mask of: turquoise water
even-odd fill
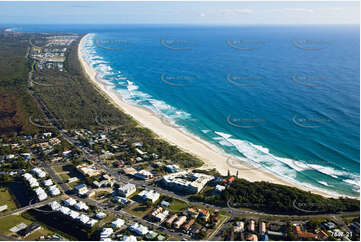
[[[99,79],[118,92],[124,101],[149,108],[175,127],[193,134],[211,144],[217,151],[227,153],[235,159],[241,157],[257,169],[266,170],[288,181],[334,194],[359,196],[360,167],[359,132],[360,49],[359,26],[241,26],[235,27],[217,26],[102,26],[63,26],[63,31],[91,33],[83,47],[83,56],[99,73]],[[45,31],[45,27],[27,27],[27,30]]]

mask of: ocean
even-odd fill
[[[101,81],[117,91],[124,101],[150,109],[170,125],[201,138],[219,152],[228,153],[231,166],[237,166],[238,158],[249,163],[255,169],[265,170],[278,176],[287,181],[333,194],[359,197],[360,167],[360,92],[360,34],[358,25],[280,26],[199,26],[121,25],[94,26],[88,25],[60,25],[56,28],[48,25],[13,26],[15,31],[40,32],[60,32],[91,33],[83,46],[85,58],[96,70]]]

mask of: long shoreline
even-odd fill
[[[151,130],[161,138],[185,151],[194,155],[201,159],[205,163],[201,169],[209,169],[216,168],[218,172],[224,175],[229,171],[234,175],[238,172],[238,177],[252,182],[259,181],[264,181],[293,187],[327,197],[337,198],[341,196],[334,195],[311,188],[305,187],[300,185],[285,181],[278,177],[270,173],[253,167],[247,164],[237,164],[238,169],[229,165],[227,161],[230,156],[217,152],[204,142],[190,134],[185,133],[178,129],[166,124],[164,121],[149,110],[124,102],[116,92],[97,80],[97,73],[82,57],[81,50],[84,41],[88,34],[83,36],[78,45],[78,58],[84,73],[88,78],[90,82],[99,92],[105,98],[121,111],[131,116],[142,126]]]

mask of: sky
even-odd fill
[[[231,25],[300,24],[359,24],[360,20],[360,9],[359,2],[324,2],[220,2],[109,2],[0,2],[0,24],[166,24]]]

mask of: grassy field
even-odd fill
[[[0,219],[0,233],[2,234],[11,236],[20,240],[35,240],[39,238],[39,237],[43,235],[54,234],[54,233],[46,228],[43,227],[37,231],[24,238],[22,238],[18,235],[11,232],[9,229],[19,224],[19,223],[23,223],[27,225],[29,225],[34,222],[30,220],[25,218],[20,215],[9,215],[11,216],[7,216]]]
[[[52,166],[52,169],[57,173],[61,172],[65,172],[65,169],[64,171],[63,166],[59,165],[55,165],[57,166]]]
[[[24,238],[23,239],[30,241],[38,240],[40,237],[41,236],[50,234],[54,234],[53,232],[47,229],[42,227],[42,228],[38,230]]]
[[[63,166],[57,165],[59,166],[54,166],[52,167],[57,174],[63,182],[67,182],[69,178],[74,177],[80,178],[79,179],[79,181],[73,182],[67,184],[72,188],[73,188],[78,185],[84,183],[84,181],[82,181],[82,178],[78,172],[72,166],[68,165]]]
[[[16,209],[16,205],[15,202],[12,197],[7,188],[3,187],[1,187],[0,190],[0,206],[7,205],[8,207],[9,208],[5,211],[10,211]]]
[[[187,203],[180,200],[176,199],[173,198],[171,203],[170,204],[168,208],[170,208],[168,209],[174,212],[179,212],[184,210],[188,208],[188,204]]]
[[[103,227],[105,224],[110,223],[116,219],[116,215],[108,213],[106,213],[107,215],[104,219],[100,220],[98,224],[96,225],[99,227]]]
[[[11,215],[1,218],[0,219],[0,233],[3,234],[7,235],[11,233],[9,230],[11,228],[14,226],[15,226],[20,223],[24,223],[28,225],[32,223],[33,222],[24,218],[20,215]]]
[[[128,212],[133,215],[137,217],[142,218],[150,212],[153,208],[153,206],[150,206],[150,207],[145,204],[140,203],[136,203],[135,205],[130,208],[129,208]]]

